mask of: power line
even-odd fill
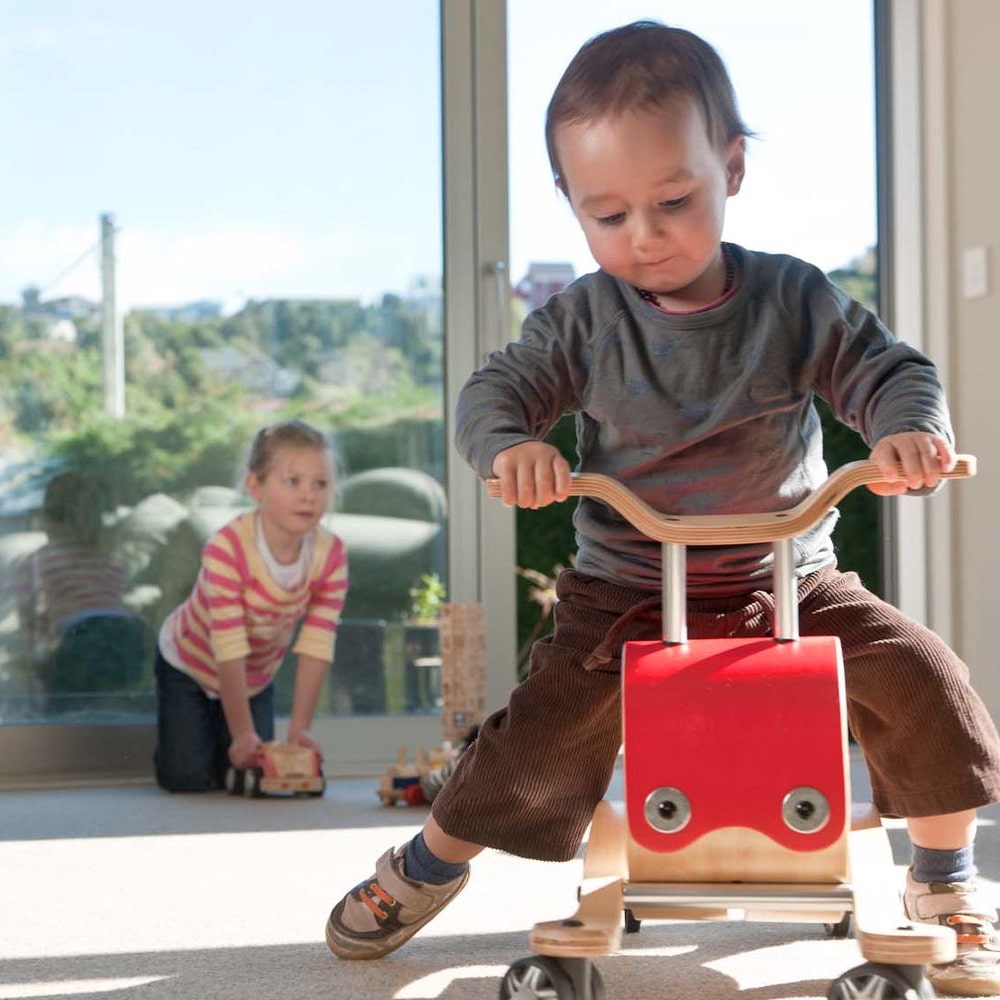
[[[64,269],[38,293],[39,299],[55,287],[71,272],[91,254],[98,249],[100,245],[100,240],[93,244],[68,266]]]

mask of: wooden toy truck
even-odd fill
[[[252,765],[245,769],[229,768],[226,778],[226,789],[231,794],[253,797],[287,795],[323,796],[326,786],[319,753],[312,749],[273,741],[263,744],[258,751]]]

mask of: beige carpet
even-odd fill
[[[377,962],[343,963],[328,954],[321,937],[329,905],[370,871],[377,853],[416,832],[426,810],[379,806],[373,779],[332,782],[324,799],[248,801],[223,796],[169,796],[148,785],[0,793],[0,1000],[32,997],[211,998],[241,1000],[432,1000],[494,1000],[506,966],[528,952],[527,931],[535,921],[572,914],[581,863],[543,864],[489,852],[476,861],[469,887],[442,915],[397,954]],[[829,940],[818,925],[645,922],[639,934],[626,936],[621,953],[597,960],[611,999],[703,1000],[823,1000],[830,980],[862,961],[854,940]],[[979,841],[979,867],[995,882],[1000,879],[1000,808],[984,812]],[[902,829],[890,830],[898,862],[906,859]]]

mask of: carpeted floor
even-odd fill
[[[329,955],[322,938],[327,911],[346,889],[370,873],[377,854],[414,833],[426,812],[421,808],[385,809],[376,801],[374,778],[332,782],[322,800],[241,800],[221,795],[171,796],[145,785],[0,793],[0,1000],[31,997],[196,998],[247,1000],[495,1000],[501,975],[512,961],[528,953],[527,931],[536,920],[566,917],[574,911],[580,861],[543,865],[489,851],[477,859],[468,888],[445,912],[399,952],[378,962],[344,963]],[[597,960],[610,1000],[793,1000],[823,1000],[831,979],[862,961],[854,940],[828,940],[821,926],[793,924],[645,922],[639,934],[626,936],[621,953]],[[983,813],[979,843],[979,865],[996,890],[1000,874],[1000,807]],[[899,827],[889,830],[898,862],[906,862],[905,835]]]

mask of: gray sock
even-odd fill
[[[924,848],[913,843],[911,869],[914,880],[923,883],[937,882],[942,883],[972,881],[977,871],[974,861],[974,849],[973,845],[955,850],[939,850]]]
[[[468,869],[468,863],[450,864],[440,859],[430,851],[425,842],[421,830],[407,845],[403,863],[404,875],[417,881],[439,885],[449,882],[463,874]]]

